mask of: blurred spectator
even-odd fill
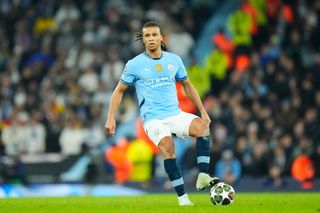
[[[29,154],[44,153],[45,149],[46,130],[44,126],[40,121],[40,116],[39,112],[33,112],[29,120],[26,125],[25,129],[26,133],[25,134],[25,138],[23,146],[23,151],[27,154]]]
[[[128,160],[131,162],[132,166],[132,170],[130,174],[129,179],[130,181],[145,182],[151,180],[152,174],[152,162],[153,154],[151,149],[144,141],[137,139],[132,141],[131,141],[127,151]]]
[[[46,126],[46,139],[45,152],[48,153],[60,153],[61,151],[61,147],[59,141],[60,136],[62,129],[61,121],[60,121],[57,119],[53,119],[49,121],[46,122],[48,123]]]
[[[174,53],[178,54],[185,62],[187,60],[194,45],[194,40],[192,36],[188,32],[183,29],[181,25],[176,24],[174,28],[174,31],[170,33],[167,44],[168,49]]]
[[[275,119],[275,124],[283,127],[283,131],[288,132],[292,129],[291,128],[292,124],[296,122],[298,118],[298,114],[294,111],[291,109],[290,104],[288,101],[285,101],[281,103],[281,107],[280,111]]]
[[[268,149],[267,145],[263,142],[259,142],[253,147],[252,156],[252,163],[250,167],[248,169],[250,170],[246,172],[249,174],[257,177],[262,176],[266,176],[267,174],[268,168],[267,149]]]
[[[24,144],[26,138],[26,134],[25,127],[22,121],[17,118],[18,117],[13,117],[9,126],[5,127],[2,132],[2,135],[1,135],[5,150],[6,155],[18,155],[22,153],[23,152]]]
[[[289,174],[290,168],[289,164],[284,151],[283,147],[279,146],[276,146],[269,155],[268,163],[269,165],[269,169],[273,170],[272,169],[271,167],[278,167],[276,168],[280,170],[280,175],[282,176],[285,174]]]
[[[96,123],[93,121],[89,123],[87,127],[85,127],[85,135],[84,142],[88,147],[92,149],[97,147],[105,143],[106,138],[105,133],[101,127],[100,128],[101,124],[100,123]]]
[[[120,79],[124,67],[124,63],[120,59],[116,52],[109,50],[108,53],[107,61],[102,65],[102,68],[100,78],[103,83],[107,86],[109,90],[112,90],[112,88],[115,88],[116,84]]]
[[[305,113],[305,132],[306,136],[310,137],[313,141],[316,141],[318,139],[320,127],[319,129],[319,114],[318,110],[314,107],[311,108],[308,108]]]
[[[299,156],[303,154],[306,155],[311,155],[313,152],[313,142],[311,138],[304,136],[297,141],[297,145],[294,147],[292,155],[293,155],[292,158],[294,159]]]
[[[106,161],[111,164],[114,169],[114,178],[116,183],[122,184],[128,181],[129,178],[132,170],[132,163],[129,161],[127,153],[129,145],[129,141],[126,139],[122,139],[117,143],[119,144],[111,146],[105,153],[104,152]]]
[[[199,64],[197,64],[194,57],[193,56],[190,60],[190,64],[188,68],[187,67],[188,76],[193,84],[195,88],[199,94],[200,98],[202,98],[202,99],[209,93],[211,86],[211,81],[209,75],[209,73],[207,69],[203,69]],[[191,100],[189,104],[192,104]],[[177,83],[177,87],[179,84],[180,83]],[[178,96],[179,98],[179,94],[178,92]]]
[[[227,149],[228,150],[224,150],[222,153],[221,159],[217,162],[215,171],[215,175],[220,178],[227,183],[232,185],[236,183],[236,182],[241,176],[241,165],[238,159],[235,159],[232,151]]]
[[[99,83],[98,76],[94,71],[92,68],[88,67],[89,68],[84,69],[84,71],[80,76],[78,81],[78,85],[83,89],[84,89],[84,91],[89,93],[90,94],[94,93],[98,88]]]
[[[17,52],[22,55],[29,52],[31,48],[32,44],[32,37],[29,31],[28,30],[27,22],[24,20],[22,20],[16,24],[16,32],[14,40],[14,47]]]
[[[305,136],[305,122],[302,119],[298,120],[295,124],[294,122],[293,129],[293,139],[295,144],[298,144],[298,141]]]
[[[85,132],[79,119],[70,117],[69,121],[67,122],[66,127],[62,129],[59,139],[59,142],[61,147],[61,151],[63,154],[70,155],[77,155],[81,154],[83,145],[85,142]]]
[[[294,146],[293,143],[293,139],[291,135],[289,134],[284,134],[280,136],[279,135],[278,142],[279,146],[283,148],[285,156],[287,162],[286,163],[286,175],[288,175],[289,169],[288,167],[291,165],[292,161],[293,150]]]
[[[246,138],[248,142],[248,146],[251,147],[253,147],[258,141],[259,127],[257,123],[255,122],[250,122],[247,127],[246,132]]]
[[[65,3],[64,1],[56,12],[55,16],[55,20],[59,28],[63,25],[62,24],[66,23],[69,21],[73,21],[78,20],[80,16],[80,12],[79,10],[72,1],[66,1]]]
[[[212,128],[213,134],[211,135],[213,135],[211,147],[210,158],[209,171],[212,173],[214,173],[216,164],[219,159],[220,159],[222,151],[227,148],[228,148],[227,143],[227,131],[226,127],[222,124],[217,124],[215,128],[213,130]]]
[[[295,159],[292,165],[291,172],[292,175],[294,179],[295,179],[301,183],[301,188],[306,189],[308,189],[313,188],[314,184],[313,185],[313,180],[315,173],[315,168],[314,163],[311,158],[307,155],[302,154],[296,158]]]
[[[268,174],[268,178],[266,182],[265,181],[266,186],[272,186],[278,188],[285,186],[286,183],[282,177],[281,168],[277,165],[273,165],[273,164],[269,167]]]

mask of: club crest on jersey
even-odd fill
[[[156,71],[158,72],[162,72],[163,68],[161,64],[156,64]]]
[[[158,136],[159,136],[160,132],[160,129],[155,129],[154,132],[155,135]]]
[[[174,71],[174,66],[172,64],[168,64],[168,70],[170,71]]]

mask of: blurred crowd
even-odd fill
[[[230,183],[235,183],[243,175],[270,176],[266,184],[285,185],[281,177],[291,175],[294,162],[300,156],[310,157],[310,168],[312,175],[301,179],[310,179],[315,176],[320,178],[320,131],[319,127],[320,93],[320,1],[253,0],[243,1],[238,10],[229,15],[228,23],[207,42],[214,47],[212,53],[207,57],[203,66],[196,61],[192,51],[203,27],[218,6],[220,1],[165,0],[161,1],[115,0],[67,0],[61,1],[3,0],[0,4],[0,143],[0,155],[12,155],[48,153],[62,153],[66,155],[81,155],[84,150],[93,149],[104,144],[119,144],[105,150],[105,159],[118,182],[124,182],[131,176],[132,180],[147,180],[158,171],[155,167],[157,152],[150,143],[142,140],[136,130],[139,126],[138,111],[133,90],[128,90],[117,115],[118,132],[115,138],[107,138],[103,129],[110,96],[119,79],[126,61],[143,50],[141,43],[135,41],[135,32],[149,19],[158,21],[166,34],[165,41],[170,51],[179,54],[185,62],[191,79],[197,88],[213,121],[212,130],[213,142],[212,146],[211,175],[217,175]],[[179,158],[186,176],[193,180],[196,161],[194,143],[191,139],[189,145],[180,150]],[[144,171],[148,171],[150,175],[139,177]]]
[[[119,79],[126,61],[143,50],[141,43],[134,42],[135,31],[140,29],[145,20],[155,19],[165,26],[164,31],[170,32],[169,47],[179,39],[184,40],[185,46],[176,46],[172,48],[184,57],[188,57],[188,53],[194,42],[194,36],[198,35],[201,19],[210,8],[194,5],[195,10],[187,9],[192,4],[181,1],[106,1],[92,0],[86,1],[61,1],[57,2],[52,0],[40,1],[20,0],[22,1],[1,1],[0,8],[1,24],[0,35],[0,66],[1,96],[0,100],[1,138],[1,143],[6,154],[11,155],[21,153],[62,152],[66,154],[80,154],[81,143],[92,147],[105,142],[105,135],[103,129],[108,100]],[[119,120],[126,119],[126,116],[120,116]],[[195,15],[199,17],[198,21],[194,19]]]
[[[207,59],[208,72],[212,80],[212,85],[209,93],[204,100],[207,110],[210,112],[216,126],[212,130],[215,137],[212,149],[214,166],[218,169],[219,163],[224,163],[220,167],[224,172],[221,176],[233,184],[241,175],[266,176],[271,178],[265,183],[280,186],[285,184],[283,176],[292,176],[298,180],[311,179],[320,175],[320,136],[319,132],[320,94],[320,40],[320,1],[283,1],[279,0],[269,1],[242,1],[238,10],[230,14],[227,27],[214,35],[212,41],[216,48]],[[218,69],[212,61],[220,61]],[[231,36],[227,37],[225,32],[231,32]],[[304,187],[311,187],[307,183]]]
[[[208,2],[186,1],[163,1],[95,0],[65,0],[61,1],[47,0],[42,1],[30,0],[5,0],[0,3],[0,129],[0,156],[31,155],[45,153],[61,153],[67,155],[81,155],[86,150],[108,143],[117,143],[118,139],[110,142],[104,132],[104,125],[109,98],[119,79],[126,61],[142,51],[143,47],[141,43],[135,41],[135,34],[147,20],[156,20],[164,26],[163,30],[167,35],[166,40],[167,46],[187,60],[190,50],[194,45],[194,41],[201,32],[201,28],[213,10]],[[134,128],[120,128],[127,123],[136,119],[138,114],[132,91],[129,91],[123,101],[123,105],[119,111],[118,120],[119,134],[127,134],[120,129],[130,129],[128,134],[132,134]],[[184,45],[176,45],[177,41],[182,42]]]

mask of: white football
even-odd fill
[[[210,196],[211,202],[215,205],[229,205],[233,203],[234,201],[235,195],[235,191],[232,186],[223,182],[221,182],[216,184],[211,188],[210,192]]]

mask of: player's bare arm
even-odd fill
[[[116,112],[120,105],[123,95],[124,91],[129,87],[121,82],[120,81],[114,91],[109,104],[109,110],[106,123],[105,124],[105,130],[107,133],[108,134],[113,136],[115,133],[116,126],[115,117]]]
[[[189,79],[187,79],[182,82],[182,83],[184,90],[189,99],[196,105],[201,114],[201,117],[208,126],[210,125],[211,121],[211,120],[208,115],[204,107],[198,94],[198,93]]]

